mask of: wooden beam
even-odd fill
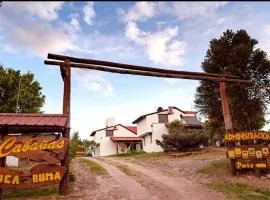
[[[84,64],[70,63],[70,67],[76,68],[89,69],[107,72],[124,74],[135,75],[147,76],[154,77],[174,78],[185,79],[195,80],[199,80],[218,81],[240,83],[249,83],[249,81],[247,80],[243,80],[227,78],[221,78],[204,76],[186,75],[175,74],[169,73],[147,72],[131,70],[123,70],[101,66],[89,64]],[[44,62],[45,64],[54,65],[62,65],[63,63],[64,62],[46,60]]]
[[[164,73],[168,73],[184,75],[185,75],[205,76],[223,78],[221,77],[227,78],[231,78],[235,79],[240,77],[237,76],[229,75],[216,74],[199,72],[180,71],[174,70],[165,69],[149,67],[142,66],[136,65],[125,64],[113,62],[97,60],[80,58],[72,57],[61,55],[53,54],[49,53],[48,55],[48,59],[59,60],[63,61],[66,59],[70,60],[70,62],[85,64],[89,64],[105,66],[123,69],[135,70],[153,72]]]
[[[64,80],[64,85],[63,104],[63,114],[68,116],[68,118],[66,126],[64,132],[64,137],[69,139],[70,137],[70,107],[71,87],[71,75],[70,62],[69,60],[65,60],[65,62],[61,64],[62,72],[62,76]],[[60,184],[59,185],[59,191],[61,195],[65,195],[68,193],[69,173],[69,164],[70,160],[69,153],[67,150],[64,160],[61,163],[62,166],[66,167],[66,172],[61,180]]]

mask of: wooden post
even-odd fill
[[[1,159],[0,157],[0,167],[5,167],[6,161],[6,157],[2,157]],[[2,133],[0,133],[0,141],[4,139],[4,136],[8,134],[8,130],[7,129]],[[0,188],[0,200],[3,200],[3,190],[4,189]]]
[[[226,83],[224,82],[219,82],[220,86],[220,94],[222,105],[224,121],[225,128],[226,134],[229,131],[233,131],[233,126],[232,122],[230,109],[228,99],[226,88]],[[236,175],[236,169],[235,162],[236,164],[236,159],[230,159],[232,171],[232,175]],[[229,146],[231,146],[233,145],[229,143]]]
[[[225,128],[226,132],[234,130],[233,129],[233,127],[231,117],[230,109],[229,105],[228,98],[226,90],[226,83],[224,82],[219,82],[220,88],[220,94],[222,105],[223,113]]]
[[[71,88],[71,76],[70,61],[66,59],[63,66],[60,66],[61,68],[62,75],[64,83],[63,105],[63,114],[68,116],[67,124],[64,131],[64,137],[68,138],[69,140],[70,136],[70,108]],[[69,163],[70,161],[69,152],[67,151],[64,159],[61,164],[62,164],[62,166],[67,168],[67,170],[61,181],[59,185],[59,191],[61,195],[66,195],[68,191],[69,177]]]

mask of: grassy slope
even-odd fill
[[[97,163],[90,160],[84,159],[80,159],[80,162],[82,162],[86,164],[91,171],[92,172],[98,175],[103,175],[107,174],[107,172],[102,166]]]

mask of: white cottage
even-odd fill
[[[137,136],[142,138],[143,140],[143,150],[147,152],[158,152],[163,150],[160,146],[156,144],[155,140],[162,140],[162,139],[161,135],[166,134],[168,134],[168,130],[166,124],[167,124],[175,120],[181,120],[184,125],[190,128],[202,129],[202,125],[201,123],[197,118],[197,112],[189,111],[183,111],[176,107],[168,107],[170,108],[164,110],[160,107],[159,107],[156,112],[145,114],[136,119],[133,123],[133,124],[137,124]]]
[[[94,153],[94,156],[106,156],[115,154],[124,153],[128,152],[129,150],[134,151],[138,151],[142,149],[142,139],[138,137],[137,136],[137,130],[136,126],[125,126],[121,124],[114,125],[114,124],[113,120],[108,121],[107,119],[106,127],[92,132],[89,136],[93,136],[94,141],[98,144],[98,146]]]

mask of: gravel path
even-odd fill
[[[117,165],[117,163],[120,164],[128,166],[131,170],[139,172],[145,175],[147,178],[152,180],[152,182],[155,182],[159,184],[164,184],[168,189],[168,196],[170,196],[172,190],[173,194],[177,195],[177,199],[182,200],[180,199],[197,200],[201,200],[220,199],[224,199],[224,196],[220,193],[214,192],[216,191],[211,190],[206,186],[199,184],[195,181],[188,180],[184,176],[180,177],[176,177],[168,176],[163,173],[155,168],[150,169],[142,166],[142,165],[132,163],[127,161],[128,160],[123,160],[115,158],[102,158],[104,163],[105,162],[109,162],[110,164],[109,166]],[[176,197],[173,197],[169,199],[173,199]],[[166,190],[162,192],[166,192]]]

